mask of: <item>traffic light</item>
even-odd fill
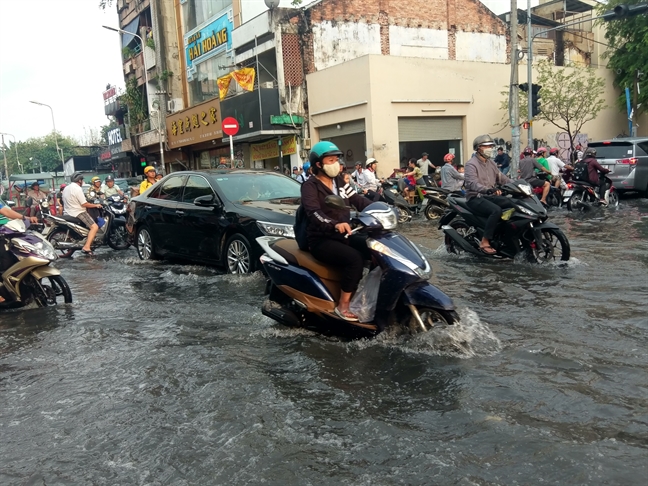
[[[539,92],[542,87],[541,85],[533,84],[531,86],[532,97],[531,102],[531,119],[540,113],[540,96]]]
[[[602,17],[604,21],[608,21],[619,20],[628,17],[634,16],[648,11],[648,3],[639,3],[641,4],[631,5],[621,4],[616,6],[613,10],[605,12]]]
[[[523,83],[518,85],[519,89],[524,92],[528,92],[528,83]]]

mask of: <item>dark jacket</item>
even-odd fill
[[[494,160],[497,165],[502,169],[507,169],[510,165],[510,161],[511,161],[510,157],[507,153],[503,153],[497,155]]]
[[[334,228],[337,223],[350,222],[350,210],[352,205],[358,210],[362,210],[373,202],[366,198],[356,194],[344,199],[349,209],[339,210],[325,205],[325,198],[334,193],[316,177],[311,177],[301,185],[301,203],[308,219],[307,235],[310,246],[323,238],[335,239],[340,241],[347,242],[343,235]],[[335,180],[338,188],[342,188],[344,184],[343,178],[339,177]],[[341,190],[339,196],[344,197]]]
[[[592,157],[584,158],[583,162],[587,163],[588,171],[588,177],[590,184],[595,185],[599,185],[599,172],[602,174],[606,174],[610,172],[610,170],[604,168],[598,163],[596,159]]]

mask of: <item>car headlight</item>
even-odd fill
[[[382,226],[386,230],[391,230],[397,227],[398,219],[394,208],[388,210],[370,210],[365,212],[374,217]]]
[[[287,224],[273,223],[269,222],[257,221],[257,225],[264,235],[269,236],[279,236],[289,238],[295,238],[294,230],[293,225]]]
[[[27,253],[32,253],[51,261],[58,259],[56,253],[54,249],[50,243],[44,240],[38,242],[33,244],[19,238],[13,238],[12,243],[21,251]]]
[[[371,249],[379,253],[384,254],[393,258],[417,274],[421,278],[426,280],[431,277],[431,268],[427,260],[414,245],[415,249],[424,262],[424,267],[422,268],[418,267],[415,263],[401,255],[401,254],[391,249],[373,238],[367,238],[367,246]]]

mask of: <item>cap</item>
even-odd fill
[[[421,156],[428,156],[429,154],[427,152],[423,152]]]
[[[32,187],[32,188],[37,185],[39,185],[39,183],[40,182],[36,181],[32,183],[30,187]]]
[[[292,170],[294,171],[299,170],[297,166],[293,166]]]
[[[362,162],[358,161],[355,163],[356,168],[357,166],[362,167]]]

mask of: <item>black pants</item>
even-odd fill
[[[381,197],[380,193],[376,191],[370,190],[368,190],[366,196],[367,197],[375,202],[379,201]]]
[[[310,242],[310,252],[317,260],[330,265],[342,268],[343,272],[341,283],[341,290],[345,292],[355,292],[362,277],[365,255],[369,254],[366,244],[366,238],[353,236],[349,236],[349,243],[334,239],[325,238]]]
[[[604,177],[599,180],[599,192],[600,200],[604,200],[605,198],[605,193],[607,189],[607,181]]]
[[[484,233],[483,237],[489,240],[493,237],[496,227],[500,220],[502,215],[502,209],[505,209],[514,207],[508,198],[503,196],[483,196],[472,198],[467,202],[467,206],[477,215],[487,217]]]

